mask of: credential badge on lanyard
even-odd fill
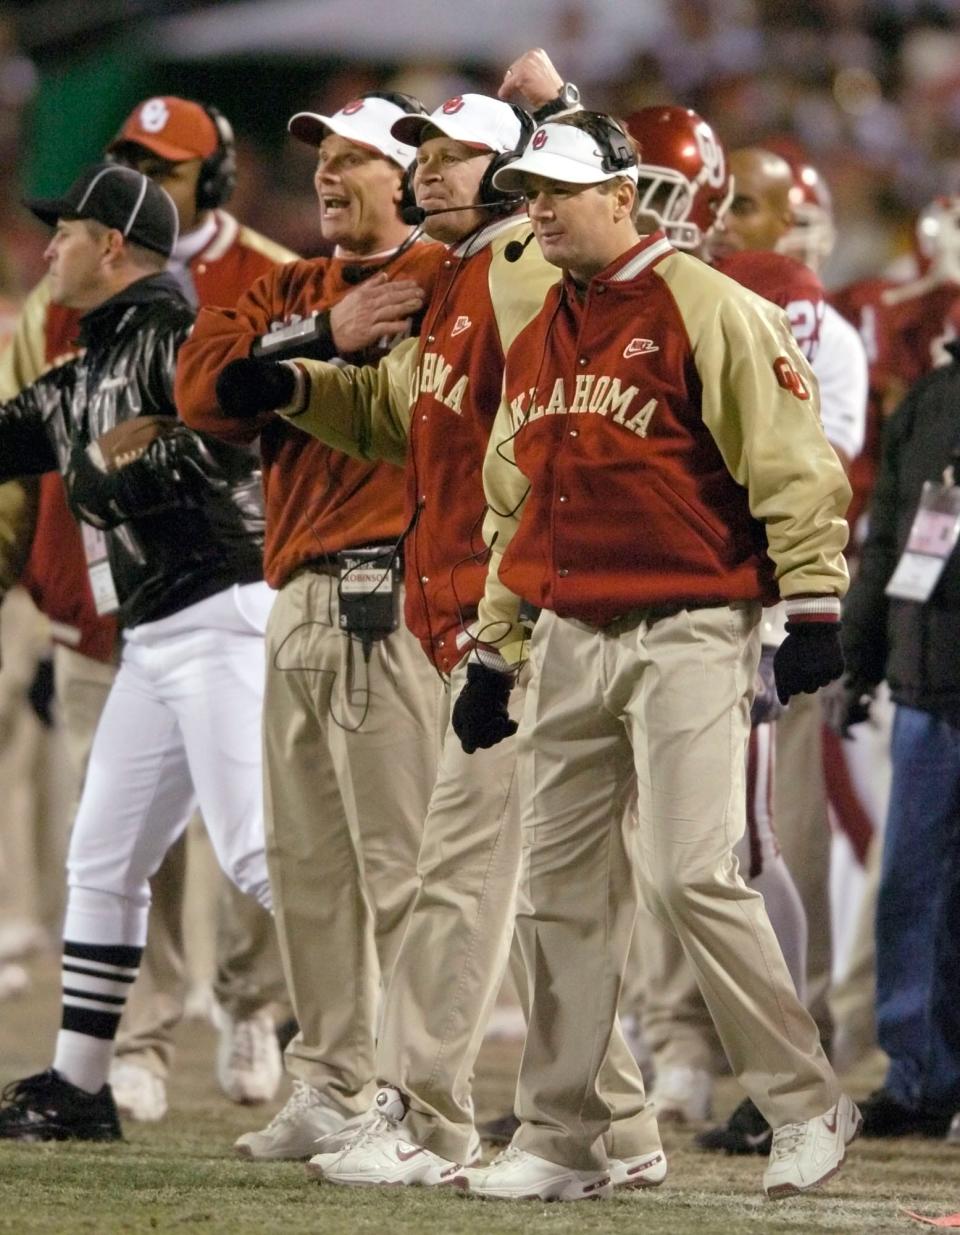
[[[86,523],[81,523],[81,527],[90,583],[97,613],[101,616],[116,613],[119,603],[108,558],[106,537],[102,531]]]
[[[953,466],[945,470],[942,483],[924,481],[919,507],[913,521],[905,550],[885,590],[890,597],[924,603],[930,598],[960,536],[960,488],[955,484]]]

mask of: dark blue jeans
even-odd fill
[[[885,1086],[901,1104],[918,1111],[942,1113],[960,1110],[960,730],[925,712],[898,705],[892,735],[893,778],[887,820],[877,912],[877,1023],[879,1043],[891,1060]]]

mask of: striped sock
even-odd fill
[[[143,948],[130,946],[82,943],[65,941],[62,965],[63,1002],[61,1029],[58,1035],[53,1066],[67,1080],[90,1093],[97,1093],[106,1081],[113,1052],[113,1043],[129,990],[136,977]]]

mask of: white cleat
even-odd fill
[[[664,1068],[656,1073],[649,1097],[654,1109],[658,1123],[669,1123],[682,1124],[705,1121],[711,1117],[713,1077],[706,1069],[678,1066]]]
[[[511,1145],[486,1168],[467,1168],[461,1171],[454,1181],[455,1186],[469,1196],[491,1199],[512,1200],[571,1201],[604,1199],[612,1195],[613,1187],[609,1170],[578,1170],[551,1162]]]
[[[272,1017],[268,1013],[260,1012],[249,1018],[235,1020],[221,1010],[217,1018],[219,1033],[216,1062],[216,1074],[219,1085],[229,1099],[239,1104],[256,1104],[271,1101],[275,1096],[283,1074],[282,1058]]]
[[[393,1185],[434,1187],[450,1184],[463,1169],[461,1164],[443,1158],[413,1141],[402,1127],[407,1105],[403,1096],[395,1087],[385,1086],[378,1091],[373,1106],[357,1126],[346,1144],[336,1149],[336,1138],[327,1138],[306,1166],[307,1173],[326,1182],[355,1187]]]
[[[848,1096],[842,1095],[836,1105],[823,1115],[806,1121],[788,1124],[774,1130],[769,1160],[763,1179],[764,1188],[768,1198],[777,1199],[797,1194],[822,1184],[834,1176],[844,1163],[848,1145],[860,1134],[862,1118],[856,1105]]]
[[[120,1057],[114,1059],[111,1065],[108,1078],[116,1106],[120,1114],[139,1122],[159,1122],[168,1111],[165,1081],[143,1066]]]
[[[331,1104],[321,1092],[303,1081],[294,1079],[291,1097],[264,1129],[243,1134],[233,1145],[239,1157],[255,1160],[303,1160],[309,1158],[318,1139],[339,1130],[347,1120],[345,1113]]]
[[[621,1159],[609,1159],[608,1170],[613,1188],[626,1190],[656,1187],[663,1183],[667,1173],[667,1160],[662,1151]]]

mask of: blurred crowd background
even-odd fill
[[[830,288],[879,273],[901,274],[910,261],[914,216],[934,195],[960,192],[960,0],[483,0],[155,0],[19,0],[0,9],[0,312],[7,315],[42,272],[45,235],[18,204],[26,193],[57,192],[102,148],[135,102],[151,93],[177,93],[215,104],[232,120],[238,137],[241,179],[231,209],[240,219],[307,256],[319,252],[310,151],[286,136],[286,119],[297,110],[329,111],[363,90],[392,87],[418,95],[430,109],[461,90],[495,91],[507,63],[529,46],[545,46],[566,78],[578,82],[589,105],[621,115],[655,102],[691,105],[715,126],[729,149],[775,136],[794,140],[823,172],[833,192],[840,241],[823,277]]]

